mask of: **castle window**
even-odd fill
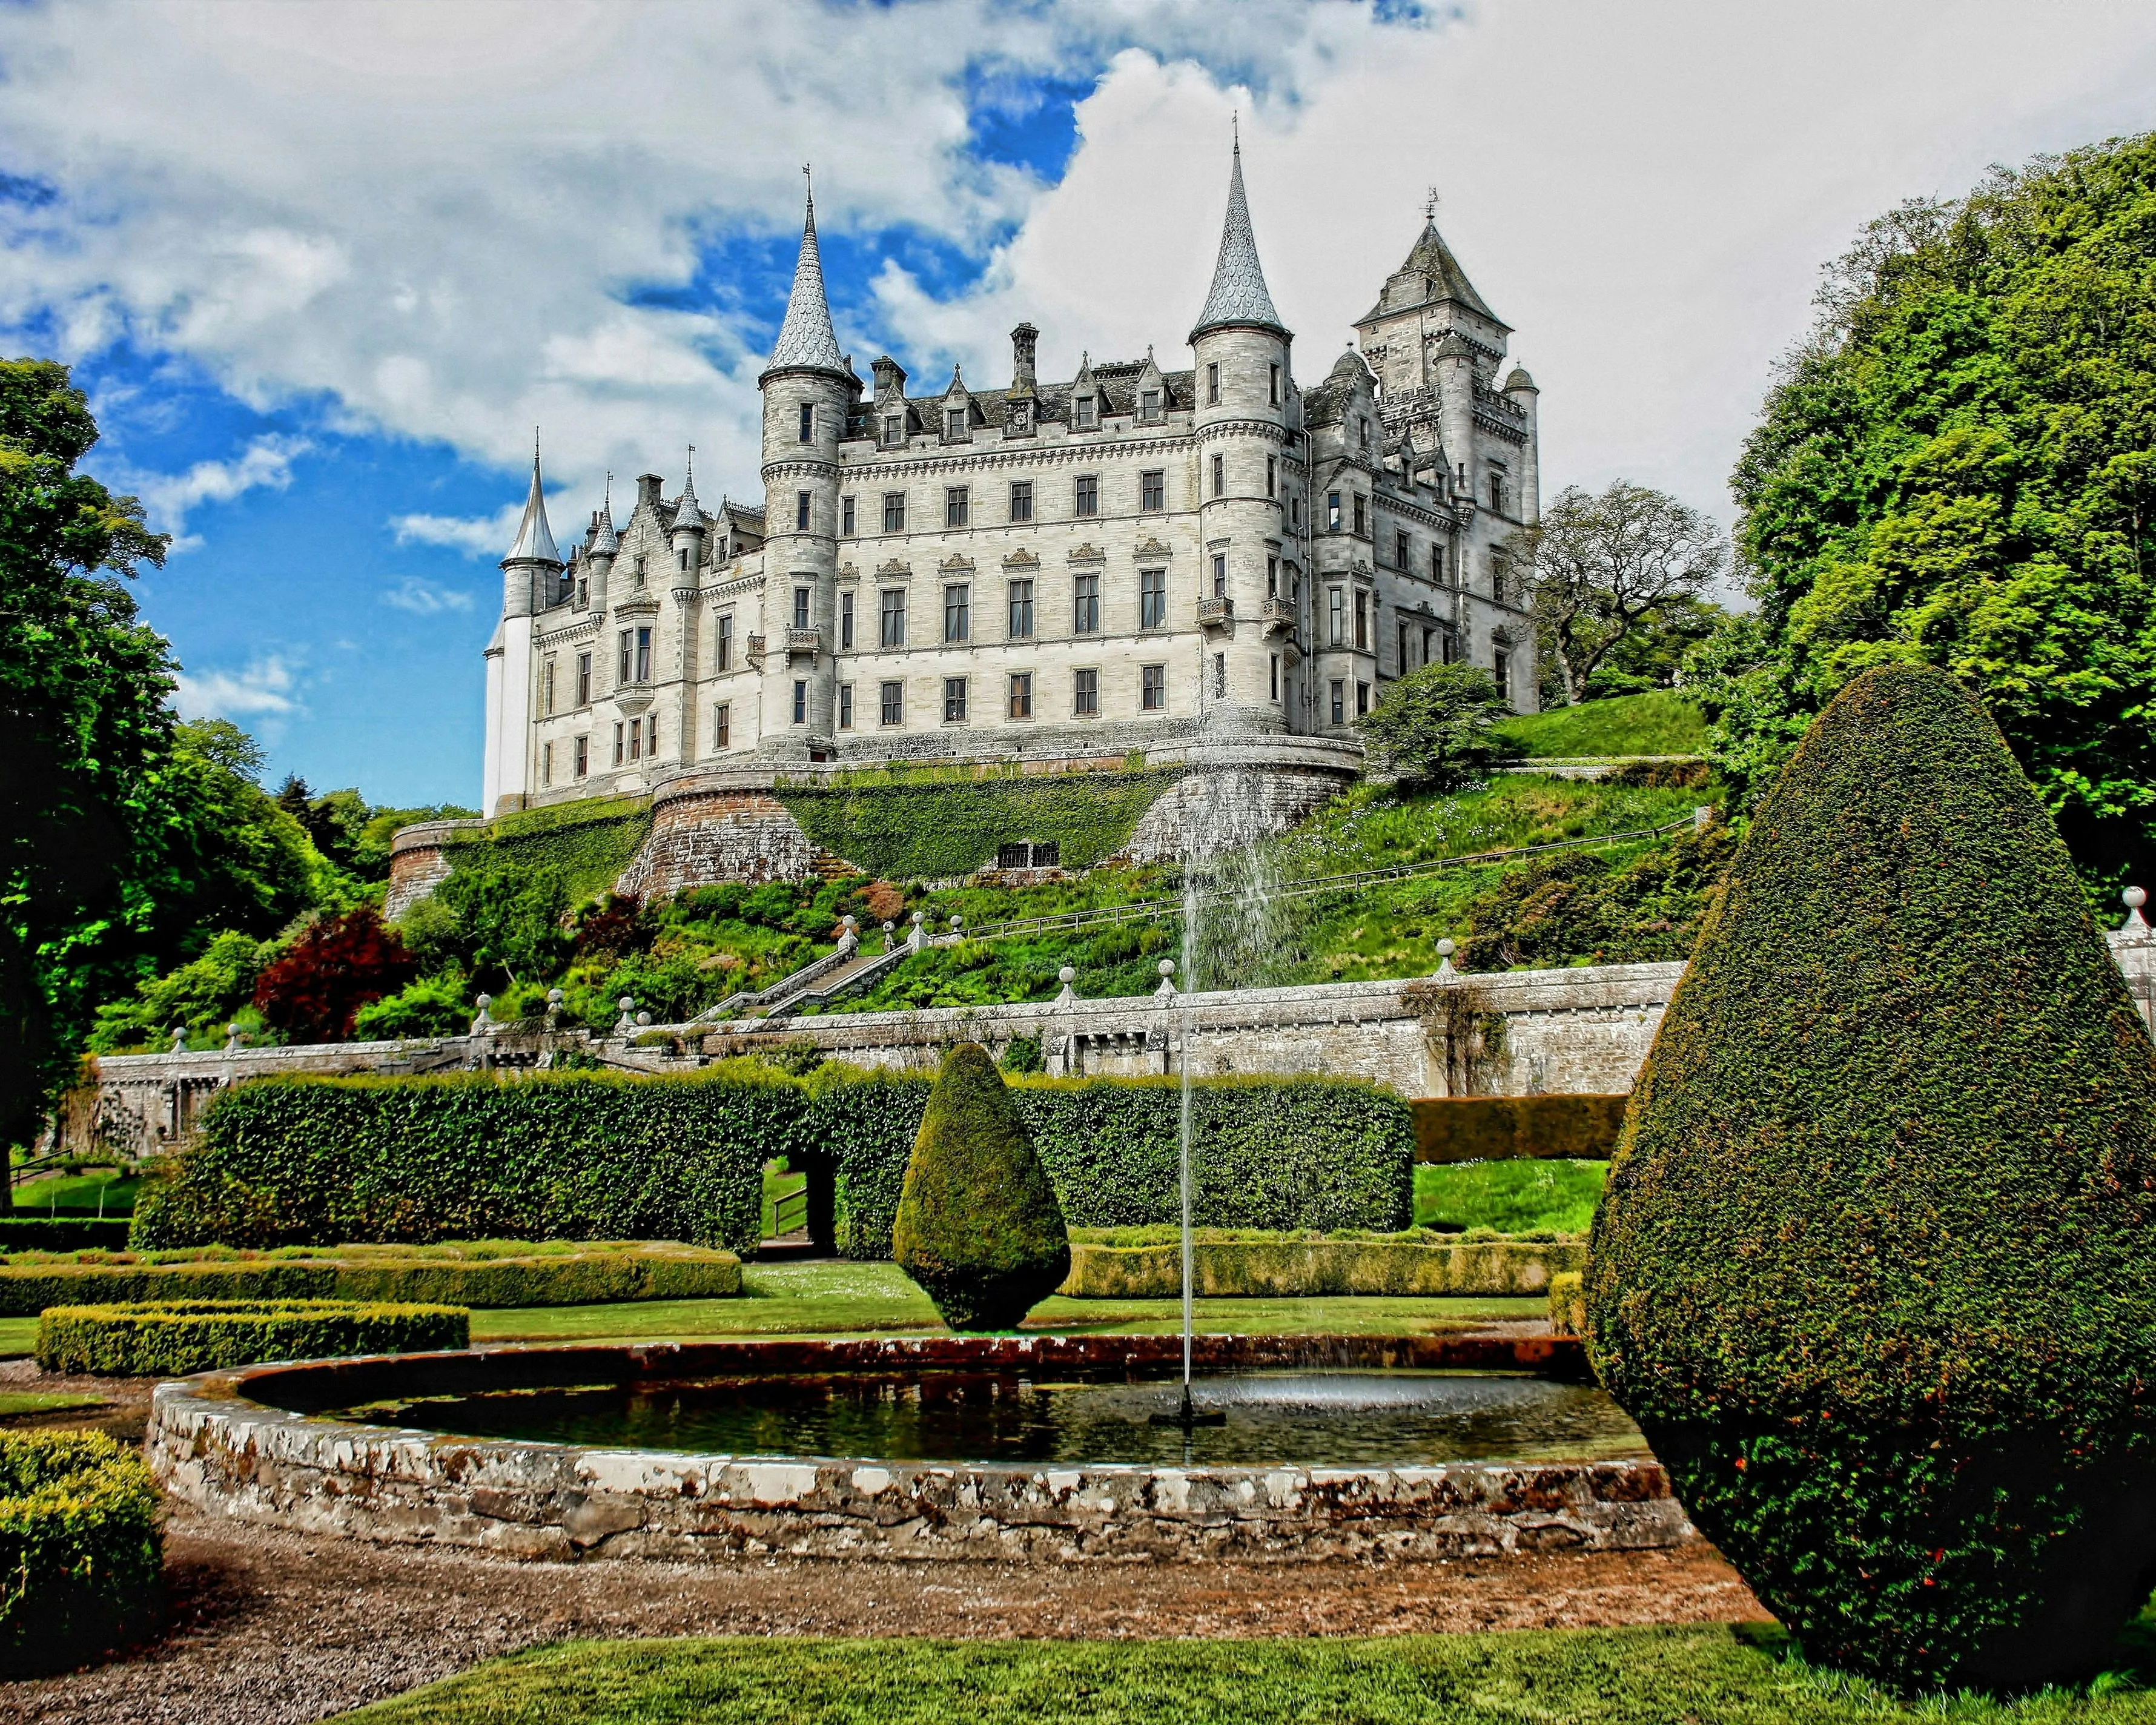
[[[805,680],[795,680],[793,684],[792,723],[798,726],[805,724],[807,719],[808,684]]]
[[[1097,633],[1100,629],[1100,576],[1096,573],[1081,573],[1074,578],[1074,632],[1079,634]]]
[[[903,531],[906,526],[906,494],[902,492],[888,492],[883,495],[883,531],[887,533]]]
[[[1397,625],[1398,646],[1396,675],[1404,675],[1410,668],[1409,648],[1409,626],[1403,621]]]
[[[1160,512],[1164,511],[1165,475],[1163,470],[1152,470],[1141,472],[1141,508],[1142,512]]]
[[[798,441],[805,444],[813,441],[814,428],[814,408],[812,403],[802,402],[798,408]]]
[[[841,650],[851,650],[855,644],[855,596],[852,592],[839,594],[839,646]]]
[[[624,761],[624,742],[626,728],[624,723],[618,721],[613,726],[613,764],[617,767],[623,765]]]
[[[1266,459],[1265,495],[1270,499],[1276,497],[1276,458],[1269,455]]]
[[[1354,594],[1355,636],[1354,644],[1357,649],[1368,650],[1369,644],[1369,595],[1358,588]]]
[[[968,486],[960,485],[946,488],[946,528],[963,528],[968,525],[969,505]]]
[[[1366,450],[1370,447],[1371,440],[1370,421],[1365,417],[1359,419],[1359,432],[1361,446]]]
[[[964,440],[969,429],[966,410],[962,408],[946,409],[945,438],[950,441]]]
[[[808,531],[810,525],[811,493],[806,490],[797,492],[796,531],[805,532]]]
[[[587,776],[588,772],[589,752],[588,747],[589,739],[588,734],[577,736],[573,740],[573,776],[580,779]]]
[[[541,775],[542,786],[551,786],[553,747],[551,742],[542,745]]]
[[[1030,522],[1034,517],[1034,489],[1032,481],[1013,481],[1010,486],[1009,504],[1009,521],[1014,523]]]
[[[649,627],[639,627],[636,631],[635,682],[646,683],[651,680],[652,629]]]
[[[1299,531],[1301,524],[1301,500],[1299,495],[1291,495],[1291,520],[1292,526]]]
[[[716,651],[716,669],[722,673],[732,667],[734,628],[734,617],[730,612],[720,615],[717,620],[717,633]]]
[[[849,495],[841,500],[841,536],[849,538],[855,536],[857,529],[856,516],[856,499]]]
[[[716,705],[714,710],[713,737],[715,747],[723,751],[730,747],[730,703],[722,702]]]
[[[1270,698],[1276,703],[1280,699],[1280,655],[1276,653],[1270,655]]]
[[[1227,679],[1224,652],[1216,652],[1213,658],[1214,685],[1213,693],[1216,699],[1224,699],[1227,694]]]
[[[688,554],[686,547],[677,547],[677,569],[685,572],[688,567]]]
[[[1425,626],[1421,632],[1421,665],[1427,666],[1433,662],[1435,639],[1435,629]]]
[[[1358,681],[1356,685],[1356,711],[1358,718],[1368,714],[1369,708],[1370,685],[1368,682]]]
[[[1269,365],[1269,399],[1271,405],[1276,406],[1280,404],[1280,367],[1276,362]]]
[[[1034,581],[1029,579],[1013,579],[1009,585],[1009,637],[1014,639],[1029,638],[1034,634]]]
[[[1330,722],[1337,726],[1345,722],[1344,698],[1345,681],[1333,679],[1329,685],[1330,701]]]
[[[1269,598],[1277,598],[1279,595],[1279,559],[1276,557],[1267,557],[1267,594]]]
[[[641,758],[644,752],[643,742],[643,721],[639,718],[634,718],[629,721],[628,743],[629,760],[633,762]]]
[[[624,629],[619,634],[618,650],[617,685],[626,685],[632,681],[634,631]]]
[[[1211,456],[1210,464],[1211,484],[1211,495],[1216,499],[1224,495],[1224,456],[1216,453]]]
[[[900,680],[884,680],[880,685],[880,721],[883,726],[896,726],[903,723],[903,683]]]
[[[1408,569],[1409,562],[1409,542],[1408,534],[1404,531],[1395,531],[1395,566],[1404,572]]]
[[[1163,711],[1165,708],[1165,665],[1142,665],[1140,671],[1141,709],[1144,711]]]
[[[885,414],[882,420],[882,443],[885,448],[896,448],[903,443],[904,415],[901,413]]]
[[[636,585],[640,588],[645,585],[647,571],[646,566],[647,561],[645,555],[638,554],[634,560],[634,572]]]
[[[1220,401],[1219,367],[1217,362],[1207,364],[1207,398],[1209,405],[1218,405]]]
[[[1369,529],[1367,498],[1363,494],[1357,493],[1353,495],[1353,532],[1357,536],[1368,536]]]
[[[592,700],[593,655],[588,651],[578,654],[576,664],[576,705],[579,707],[588,706]]]
[[[1093,475],[1077,477],[1075,483],[1074,512],[1077,516],[1091,516],[1098,513],[1098,478]]]
[[[1489,475],[1490,507],[1493,512],[1501,515],[1505,514],[1507,503],[1506,477],[1502,471],[1494,470]]]
[[[901,647],[906,645],[906,592],[901,588],[882,589],[880,623],[880,644],[885,648]]]
[[[809,626],[811,588],[806,586],[796,586],[793,591],[793,628],[806,630]]]
[[[1345,597],[1343,588],[1334,587],[1328,589],[1329,614],[1329,644],[1337,646],[1344,644]]]
[[[577,593],[576,604],[580,608],[588,608],[589,601],[589,585],[588,578],[580,578],[577,583]]]
[[[841,730],[854,729],[854,687],[851,683],[839,685],[838,688],[838,728]]]
[[[1077,716],[1097,716],[1099,711],[1098,682],[1099,674],[1096,669],[1078,669],[1074,674],[1074,714]]]
[[[1015,721],[1032,718],[1032,695],[1033,680],[1031,673],[1014,673],[1009,677],[1009,716]]]
[[[552,716],[556,712],[557,661],[550,657],[544,661],[542,676],[543,695],[542,702],[542,716]]]
[[[947,677],[943,680],[944,700],[944,720],[946,723],[964,722],[968,717],[967,679],[963,677]]]
[[[1160,418],[1161,407],[1161,393],[1156,389],[1142,392],[1141,398],[1141,417],[1145,423],[1155,423]]]
[[[1075,398],[1075,423],[1077,429],[1094,429],[1096,425],[1096,398],[1091,394]]]
[[[1327,493],[1327,531],[1338,531],[1342,525],[1342,494],[1337,491]]]
[[[944,589],[944,621],[943,639],[946,643],[963,643],[969,638],[970,584],[957,583],[946,586]]]
[[[1212,562],[1213,591],[1214,598],[1224,598],[1227,593],[1227,555],[1224,552],[1213,554]]]
[[[1164,626],[1167,621],[1167,572],[1165,569],[1148,569],[1140,572],[1141,628],[1154,629]]]
[[[1441,542],[1433,542],[1430,551],[1429,578],[1433,584],[1441,584],[1444,578],[1444,552]]]

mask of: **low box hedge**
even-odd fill
[[[1207,1297],[1304,1297],[1321,1296],[1529,1296],[1545,1292],[1560,1275],[1584,1268],[1587,1243],[1574,1238],[1507,1239],[1412,1231],[1403,1234],[1351,1235],[1199,1230],[1194,1241],[1194,1291]],[[1172,1230],[1072,1231],[1072,1271],[1059,1292],[1076,1298],[1169,1298],[1181,1293],[1181,1246]]]
[[[121,1250],[126,1246],[131,1222],[126,1217],[113,1219],[53,1217],[26,1215],[0,1215],[0,1253],[33,1250],[69,1251],[86,1249]]]
[[[469,1311],[461,1307],[429,1304],[320,1301],[198,1301],[49,1307],[40,1315],[36,1353],[41,1368],[49,1372],[131,1376],[173,1376],[277,1360],[464,1348],[469,1346]]]
[[[13,1677],[64,1668],[93,1657],[149,1624],[159,1607],[162,1558],[157,1491],[141,1455],[106,1435],[81,1432],[0,1432],[0,1676]]]
[[[1568,1271],[1552,1277],[1549,1292],[1549,1321],[1553,1334],[1563,1337],[1580,1337],[1584,1335],[1585,1313],[1584,1279],[1582,1272]]]
[[[32,1316],[50,1307],[83,1302],[323,1300],[438,1303],[485,1309],[732,1296],[741,1292],[741,1260],[732,1253],[665,1242],[533,1243],[484,1241],[428,1246],[350,1245],[251,1250],[217,1246],[137,1254],[18,1255],[0,1261],[0,1316]]]
[[[1534,1158],[1608,1161],[1614,1148],[1629,1098],[1627,1095],[1583,1093],[1517,1096],[1454,1097],[1417,1100],[1412,1103],[1416,1162],[1424,1163]]]

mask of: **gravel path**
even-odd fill
[[[99,1668],[0,1687],[0,1719],[92,1725],[181,1721],[258,1725],[313,1721],[444,1676],[488,1657],[562,1638],[704,1634],[1081,1637],[1327,1635],[1741,1620],[1765,1615],[1734,1574],[1704,1543],[1675,1551],[1374,1566],[1345,1564],[1013,1567],[970,1563],[750,1560],[700,1566],[607,1561],[578,1565],[525,1563],[460,1551],[380,1547],[236,1526],[176,1505],[166,1535],[172,1622],[162,1638]]]

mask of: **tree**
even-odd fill
[[[74,1076],[75,1056],[96,1001],[132,983],[132,961],[158,906],[144,878],[156,871],[165,813],[155,780],[172,748],[174,670],[164,642],[141,622],[126,583],[141,562],[162,563],[167,540],[146,530],[140,505],[75,470],[98,437],[85,398],[56,363],[0,361],[0,729],[7,741],[0,751],[0,1143],[25,1140],[56,1091]]]
[[[947,1324],[960,1330],[1014,1329],[1032,1307],[1055,1290],[1070,1273],[1068,1230],[1054,1189],[999,1073],[979,1044],[968,1042],[949,1050],[941,1064],[906,1172],[893,1232],[892,1258],[928,1295]]]
[[[1371,764],[1410,783],[1447,784],[1467,778],[1518,752],[1493,728],[1512,711],[1488,670],[1463,663],[1427,665],[1383,687],[1373,709],[1357,720]]]
[[[395,931],[386,927],[371,906],[316,922],[260,973],[253,1003],[265,1021],[295,1042],[332,1042],[349,1038],[356,1014],[364,1006],[403,990],[415,978],[416,968]]]
[[[1714,749],[1726,770],[1756,795],[1784,762],[1813,715],[1866,665],[1900,659],[1943,665],[1985,700],[2090,883],[2114,888],[2156,862],[2156,136],[2143,135],[1999,170],[1960,202],[1914,201],[1872,223],[1822,285],[1817,326],[1784,367],[1732,480],[1743,513],[1737,537],[1759,618],[1751,653],[1722,652],[1717,674],[1690,685],[1718,719]]]
[[[1589,699],[1598,671],[1638,633],[1684,619],[1728,567],[1729,546],[1712,521],[1666,494],[1619,479],[1597,496],[1569,486],[1545,509],[1537,524],[1517,531],[1508,545],[1512,558],[1532,569],[1532,602],[1545,662],[1554,664],[1568,704]]]
[[[2051,822],[1982,706],[1936,668],[1889,664],[1861,674],[1826,708],[1760,803],[1635,1086],[1592,1236],[1587,1283],[1589,1345],[1599,1378],[1640,1425],[1692,1517],[1815,1660],[1916,1687],[2033,1684],[2082,1674],[2148,1596],[2156,1548],[2150,1401],[2156,1380],[2156,1055]]]
[[[566,886],[559,870],[544,867],[525,870],[496,868],[457,869],[437,888],[433,898],[447,925],[444,942],[470,971],[500,970],[511,986],[553,975],[568,958],[574,943],[562,926],[569,907]]]

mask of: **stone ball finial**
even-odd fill
[[[957,913],[953,913],[950,919],[952,928],[956,930],[963,927],[963,916]]]
[[[547,996],[547,1004],[551,1007],[560,1007],[566,999],[564,990],[558,988],[550,988]]]
[[[635,1021],[640,1026],[648,1026],[652,1021],[651,1015],[649,1011],[640,1011],[635,1014]]]
[[[488,993],[483,993],[476,997],[476,1005],[483,1010],[490,1007],[494,997]]]
[[[1176,972],[1175,960],[1164,958],[1158,962],[1158,971],[1163,978],[1170,977]]]
[[[886,920],[882,924],[883,932],[888,935],[894,931],[895,925],[891,920]]]
[[[2147,901],[2148,895],[2146,890],[2138,886],[2129,886],[2123,890],[2121,895],[2122,900],[2130,911],[2139,911]]]
[[[858,925],[856,916],[851,914],[847,914],[842,917],[842,926],[850,930],[855,928]]]
[[[1436,944],[1436,950],[1440,957],[1449,958],[1456,949],[1456,944],[1450,937],[1440,939]]]
[[[624,1014],[630,1013],[634,1009],[635,1004],[633,997],[625,994],[619,998],[618,1009]]]
[[[1066,986],[1075,983],[1076,972],[1074,967],[1065,964],[1060,968],[1057,973],[1059,982]]]
[[[917,926],[924,923],[926,920],[925,914],[919,911],[916,911],[911,915],[911,920],[913,924]]]

